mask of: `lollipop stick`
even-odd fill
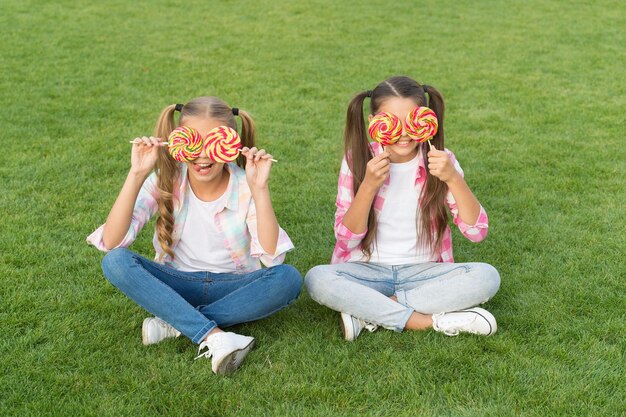
[[[429,147],[430,145],[430,149],[431,151],[433,150],[437,150],[430,141],[428,141]]]
[[[270,159],[270,161],[275,162],[275,163],[279,161],[275,159]],[[240,148],[238,151],[239,152],[241,152],[239,153],[243,152]]]
[[[129,141],[129,143],[134,144],[140,144],[145,142],[142,141]],[[168,144],[168,142],[159,142],[159,144]]]

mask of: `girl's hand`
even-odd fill
[[[251,191],[258,191],[267,189],[269,180],[269,176],[272,164],[272,155],[267,153],[264,149],[259,150],[255,147],[251,148],[243,147],[241,152],[246,158],[246,165],[245,169],[246,173],[246,178]]]
[[[377,191],[389,176],[390,166],[390,155],[386,150],[370,160],[367,164],[365,176],[363,183],[363,185],[369,187],[371,191]]]
[[[161,139],[154,137],[142,137],[134,138],[131,153],[131,172],[132,172],[147,176],[154,167],[161,147],[167,145],[166,143],[162,143]]]
[[[445,151],[434,149],[428,152],[428,169],[430,173],[438,178],[442,181],[448,183],[458,178],[460,175],[456,170],[449,156]]]

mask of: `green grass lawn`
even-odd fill
[[[622,1],[345,2],[333,1],[286,2],[273,0],[108,2],[4,0],[0,5],[0,84],[3,161],[0,165],[0,415],[127,416],[173,415],[362,416],[626,416],[625,360],[626,312],[626,149],[624,145],[626,8]],[[235,331],[255,336],[257,344],[238,373],[228,378],[213,376],[208,361],[192,361],[197,348],[182,338],[143,348],[139,329],[146,314],[104,279],[100,267],[102,254],[85,243],[85,237],[105,219],[130,166],[129,139],[150,133],[162,107],[203,95],[215,95],[253,114],[259,129],[259,143],[280,160],[272,172],[272,193],[278,218],[298,248],[286,258],[304,274],[312,266],[328,262],[334,242],[332,224],[346,106],[353,95],[399,73],[440,88],[447,101],[446,137],[466,171],[466,179],[490,215],[490,235],[478,246],[454,232],[456,261],[488,261],[501,271],[502,289],[486,306],[498,318],[499,330],[495,337],[447,337],[431,331],[397,334],[386,330],[364,335],[352,344],[341,340],[337,314],[314,303],[304,292],[295,305],[266,320],[235,327]],[[150,226],[132,248],[152,257]]]

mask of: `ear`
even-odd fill
[[[374,116],[370,114],[368,117],[368,123],[370,123]]]

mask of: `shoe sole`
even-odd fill
[[[222,359],[215,373],[219,375],[227,375],[231,374],[237,370],[241,365],[243,361],[249,352],[254,346],[256,340],[252,340],[248,345],[240,349],[235,350]]]
[[[147,327],[146,323],[152,319],[150,318],[146,318],[142,323],[142,344],[147,346],[148,345],[154,344],[157,342],[152,342],[148,340],[148,336],[146,328],[148,328]]]
[[[344,313],[340,313],[340,326],[344,340],[351,342],[355,340],[354,333],[354,329],[350,330],[348,326],[352,327],[351,318],[350,316]],[[345,318],[344,320],[344,316],[348,317],[348,320],[350,320],[350,324],[347,324]]]

